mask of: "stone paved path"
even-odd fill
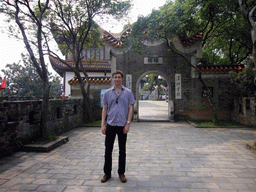
[[[131,130],[128,136],[127,151],[127,169],[126,174],[128,182],[123,184],[119,180],[117,174],[118,148],[116,142],[113,154],[113,169],[112,178],[106,183],[102,184],[100,180],[103,175],[102,170],[103,164],[104,142],[104,137],[100,132],[100,128],[80,128],[68,133],[70,141],[66,144],[49,153],[31,153],[19,152],[10,157],[0,159],[0,192],[7,191],[34,191],[87,192],[132,192],[161,192],[165,191],[178,192],[256,192],[256,154],[245,148],[245,143],[256,139],[256,131],[251,129],[228,129],[220,128],[216,129],[200,128],[195,128],[186,123],[160,123],[132,122]]]
[[[140,100],[139,103],[139,120],[142,121],[169,121],[168,114],[168,104],[165,100],[161,101],[147,100]]]

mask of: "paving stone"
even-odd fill
[[[63,185],[41,185],[35,190],[39,192],[41,191],[44,192],[62,192],[65,188],[65,186]]]
[[[153,192],[171,192],[169,191],[174,192],[179,192],[179,190],[171,187],[167,187],[169,188],[159,188],[151,189],[148,191]]]
[[[93,190],[94,189],[86,186],[67,186],[64,191],[65,192],[92,192]]]
[[[39,186],[38,185],[28,184],[15,184],[14,186],[9,189],[13,190],[26,191],[37,191],[37,189]]]
[[[180,189],[179,192],[208,192],[208,190],[206,189],[188,189],[184,188],[186,189]]]
[[[77,176],[76,175],[66,174],[68,173],[64,174],[52,174],[54,175],[50,178],[53,179],[73,179]]]
[[[230,189],[237,190],[246,190],[250,189],[246,184],[242,184],[230,183],[218,183],[218,186],[222,189],[227,189],[232,190]]]
[[[239,190],[233,190],[219,189],[209,189],[209,192],[236,192]]]
[[[215,183],[192,183],[191,186],[191,188],[202,189],[219,189],[219,186]]]
[[[250,184],[255,184],[256,183],[253,179],[247,178],[228,178],[228,182],[229,180],[231,183],[235,183],[238,184],[236,183]]]
[[[247,128],[235,129],[231,129],[217,128],[213,129],[207,128],[195,128],[184,122],[171,123],[153,122],[132,122],[130,131],[127,142],[127,167],[126,171],[127,183],[121,183],[118,177],[117,171],[118,167],[118,145],[117,140],[114,145],[113,156],[113,167],[112,178],[106,183],[101,183],[100,180],[103,175],[104,153],[104,137],[100,132],[100,128],[79,128],[67,133],[70,141],[65,145],[59,147],[49,153],[19,152],[10,157],[0,159],[0,192],[5,191],[31,191],[92,192],[110,191],[131,192],[160,192],[164,191],[179,192],[251,192],[256,190],[256,154],[246,149],[245,145],[248,140],[256,139],[256,130]]]

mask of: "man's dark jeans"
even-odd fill
[[[107,125],[106,129],[105,146],[105,156],[104,173],[110,176],[111,176],[112,166],[112,153],[115,139],[116,135],[118,135],[119,153],[119,162],[118,175],[123,174],[125,173],[126,157],[126,148],[127,134],[124,134],[123,131],[124,127],[117,126],[113,126]]]

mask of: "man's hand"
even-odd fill
[[[107,106],[105,103],[102,110],[102,115],[101,126],[101,130],[102,134],[106,135],[106,128],[105,121],[107,114]]]
[[[101,124],[101,131],[103,135],[106,135],[106,128],[105,124]]]
[[[130,124],[128,123],[127,122],[123,130],[124,134],[127,134],[129,131]]]

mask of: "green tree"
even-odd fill
[[[223,64],[227,65],[232,64],[240,64],[244,62],[252,53],[252,43],[250,40],[250,31],[249,33],[250,25],[244,19],[242,15],[237,1],[229,0],[221,0],[223,1],[211,0],[207,1],[201,0],[195,0],[194,6],[198,8],[198,13],[199,23],[204,33],[203,44],[202,42],[203,50],[203,57],[201,61],[203,65]]]
[[[256,2],[253,0],[238,0],[240,7],[244,17],[249,24],[250,24],[251,37],[253,46],[253,51],[254,65],[256,68]]]
[[[153,11],[148,17],[140,18],[138,20],[134,25],[141,25],[141,29],[147,29],[147,33],[152,37],[163,39],[170,43],[169,37],[171,33],[177,33],[182,40],[191,40],[192,36],[201,28],[203,33],[202,45],[203,49],[203,56],[200,63],[205,65],[224,64],[226,65],[231,64],[240,64],[246,60],[252,54],[253,46],[252,42],[250,40],[250,32],[251,26],[243,17],[237,1],[229,0],[224,0],[220,1],[216,0],[176,0],[175,3],[171,1],[166,4],[158,10]],[[136,30],[134,26],[132,31]],[[135,41],[134,44],[139,42]],[[138,51],[138,46],[136,47]]]
[[[157,74],[150,74],[146,76],[147,82],[147,84],[141,89],[145,91],[150,91],[149,95],[148,96],[155,90],[158,90],[158,93],[162,94],[166,94],[164,89],[163,88],[163,87],[167,87],[167,82],[163,79],[157,78],[160,76]]]
[[[52,76],[50,76],[50,80],[51,78],[50,82],[51,86],[50,93],[50,97],[55,98],[60,98],[62,94],[63,88],[62,90],[63,85],[62,85],[60,77],[56,75]]]
[[[44,32],[44,26],[43,19],[46,12],[48,10],[49,0],[41,1],[15,0],[2,0],[0,3],[0,12],[4,14],[9,17],[10,26],[9,28],[11,29],[10,33],[18,38],[22,38],[26,48],[28,52],[32,62],[43,83],[43,99],[42,106],[41,121],[40,130],[42,138],[48,138],[49,136],[47,124],[48,118],[49,95],[50,91],[50,85],[48,76],[48,72],[44,56],[44,43],[47,39],[46,38],[46,32]],[[14,20],[17,26],[11,26]]]
[[[38,75],[38,74],[33,71],[34,69],[31,68],[30,64],[26,63],[23,64],[26,66],[22,66],[19,62],[18,64],[14,63],[12,64],[8,64],[6,65],[4,70],[2,70],[2,71],[6,77],[7,76],[8,80],[9,95],[13,95],[22,97],[27,96],[33,96],[39,98],[41,98],[43,93],[42,85],[42,81]]]
[[[254,69],[254,64],[252,60],[248,65],[250,65],[243,71],[238,73],[232,72],[230,74],[231,78],[231,82],[236,85],[236,93],[238,97],[254,97],[256,92],[256,86],[254,81],[256,77]]]
[[[60,50],[65,54],[71,54],[73,58],[74,62],[74,66],[70,65],[69,63],[64,60],[49,47],[48,48],[49,52],[60,60],[72,70],[75,74],[80,84],[80,89],[83,96],[83,114],[85,122],[90,122],[92,121],[90,101],[89,99],[90,89],[89,77],[82,64],[82,60],[88,60],[85,55],[82,54],[83,50],[84,50],[93,46],[100,47],[101,45],[101,32],[98,27],[94,20],[95,16],[100,16],[104,19],[103,15],[110,15],[119,18],[123,16],[127,11],[130,7],[130,0],[123,1],[117,0],[98,0],[90,1],[86,0],[76,1],[68,0],[62,1],[58,0],[54,0],[51,9],[51,14],[48,15],[51,22],[51,30],[56,40],[59,45]],[[86,83],[83,82],[82,75],[80,73],[81,71],[86,79]]]
[[[30,60],[28,55],[22,55],[22,62],[23,64],[18,63],[8,64],[6,65],[5,69],[1,70],[7,78],[8,87],[7,91],[4,95],[13,95],[22,97],[27,96],[39,98],[42,98],[43,92],[43,84],[42,80],[36,71],[36,69],[33,65],[31,59]],[[50,97],[59,97],[60,99],[62,84],[61,86],[60,78],[57,76],[53,76],[50,74],[48,74],[50,80],[51,88],[50,93]]]

